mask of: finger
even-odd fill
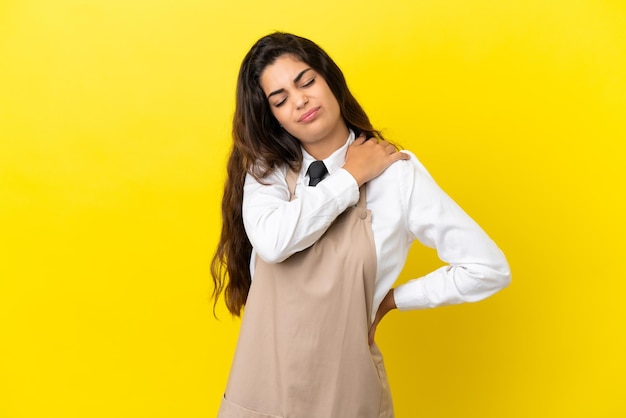
[[[359,147],[365,144],[366,142],[365,136],[363,135],[362,135],[358,137],[348,146],[352,148],[356,147]]]
[[[398,151],[397,151],[390,155],[397,161],[402,160],[406,160],[410,159],[410,156],[406,153]]]

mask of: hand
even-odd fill
[[[394,297],[392,288],[386,295],[380,305],[376,314],[375,319],[369,330],[368,339],[369,345],[373,345],[376,329],[378,324],[387,313],[392,310],[397,308]]]
[[[410,159],[409,155],[397,151],[395,147],[386,141],[376,141],[375,137],[368,140],[364,135],[360,135],[349,147],[347,153],[346,160],[343,166],[356,180],[359,187],[363,184],[377,177],[396,161]]]

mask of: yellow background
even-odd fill
[[[241,59],[255,40],[273,30],[291,31],[312,39],[326,49],[344,71],[350,86],[374,122],[388,137],[415,152],[446,191],[480,223],[508,255],[514,278],[510,288],[481,303],[388,315],[377,336],[386,358],[398,417],[626,417],[626,320],[624,250],[624,142],[626,138],[626,4],[621,0],[525,0],[285,1],[5,0],[0,3],[0,417],[214,417],[225,384],[239,325],[220,308],[220,322],[212,318],[208,267],[220,229],[220,203],[234,102],[235,79]],[[433,251],[416,247],[400,281],[425,273],[440,265]]]

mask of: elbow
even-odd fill
[[[465,280],[457,281],[458,289],[462,295],[461,300],[468,302],[476,302],[489,297],[507,287],[511,282],[511,273],[506,262],[501,265],[496,267],[492,266],[479,265],[467,266],[462,269]]]
[[[501,281],[502,281],[501,285],[501,289],[502,289],[509,286],[512,280],[510,269],[507,268],[506,272],[503,273],[503,277]]]
[[[290,254],[287,254],[279,249],[275,248],[261,248],[263,247],[255,248],[255,252],[257,256],[266,263],[271,264],[276,264],[281,262],[288,258]]]
[[[491,273],[489,281],[494,294],[495,293],[509,286],[511,282],[511,274],[508,268],[505,270],[498,270]]]
[[[490,257],[485,257],[476,267],[477,278],[483,283],[483,285],[493,293],[495,293],[509,286],[511,282],[511,271],[506,256],[499,250],[493,252]]]
[[[497,266],[493,266],[485,270],[482,275],[482,280],[487,286],[490,290],[492,294],[497,292],[509,286],[511,282],[512,278],[511,272],[507,262],[504,260]]]
[[[497,286],[497,290],[503,289],[509,286],[511,282],[512,277],[509,265],[503,254],[500,262],[497,266],[493,268],[494,272],[495,272],[494,276],[496,276],[494,280]]]
[[[246,224],[246,231],[249,240],[254,250],[256,256],[268,264],[276,264],[282,262],[290,256],[284,240],[280,238],[280,234],[277,227],[271,226],[262,228],[260,227],[253,228]],[[256,222],[256,224],[260,224],[260,222]]]

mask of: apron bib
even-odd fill
[[[393,418],[393,408],[383,360],[376,344],[368,346],[368,333],[371,323],[372,304],[376,272],[376,255],[371,225],[371,212],[366,208],[365,189],[363,185],[358,204],[342,213],[314,245],[277,264],[267,264],[257,257],[254,274],[243,317],[237,346],[225,394],[218,414],[218,418]],[[286,175],[292,200],[294,196],[296,174],[291,171]]]

